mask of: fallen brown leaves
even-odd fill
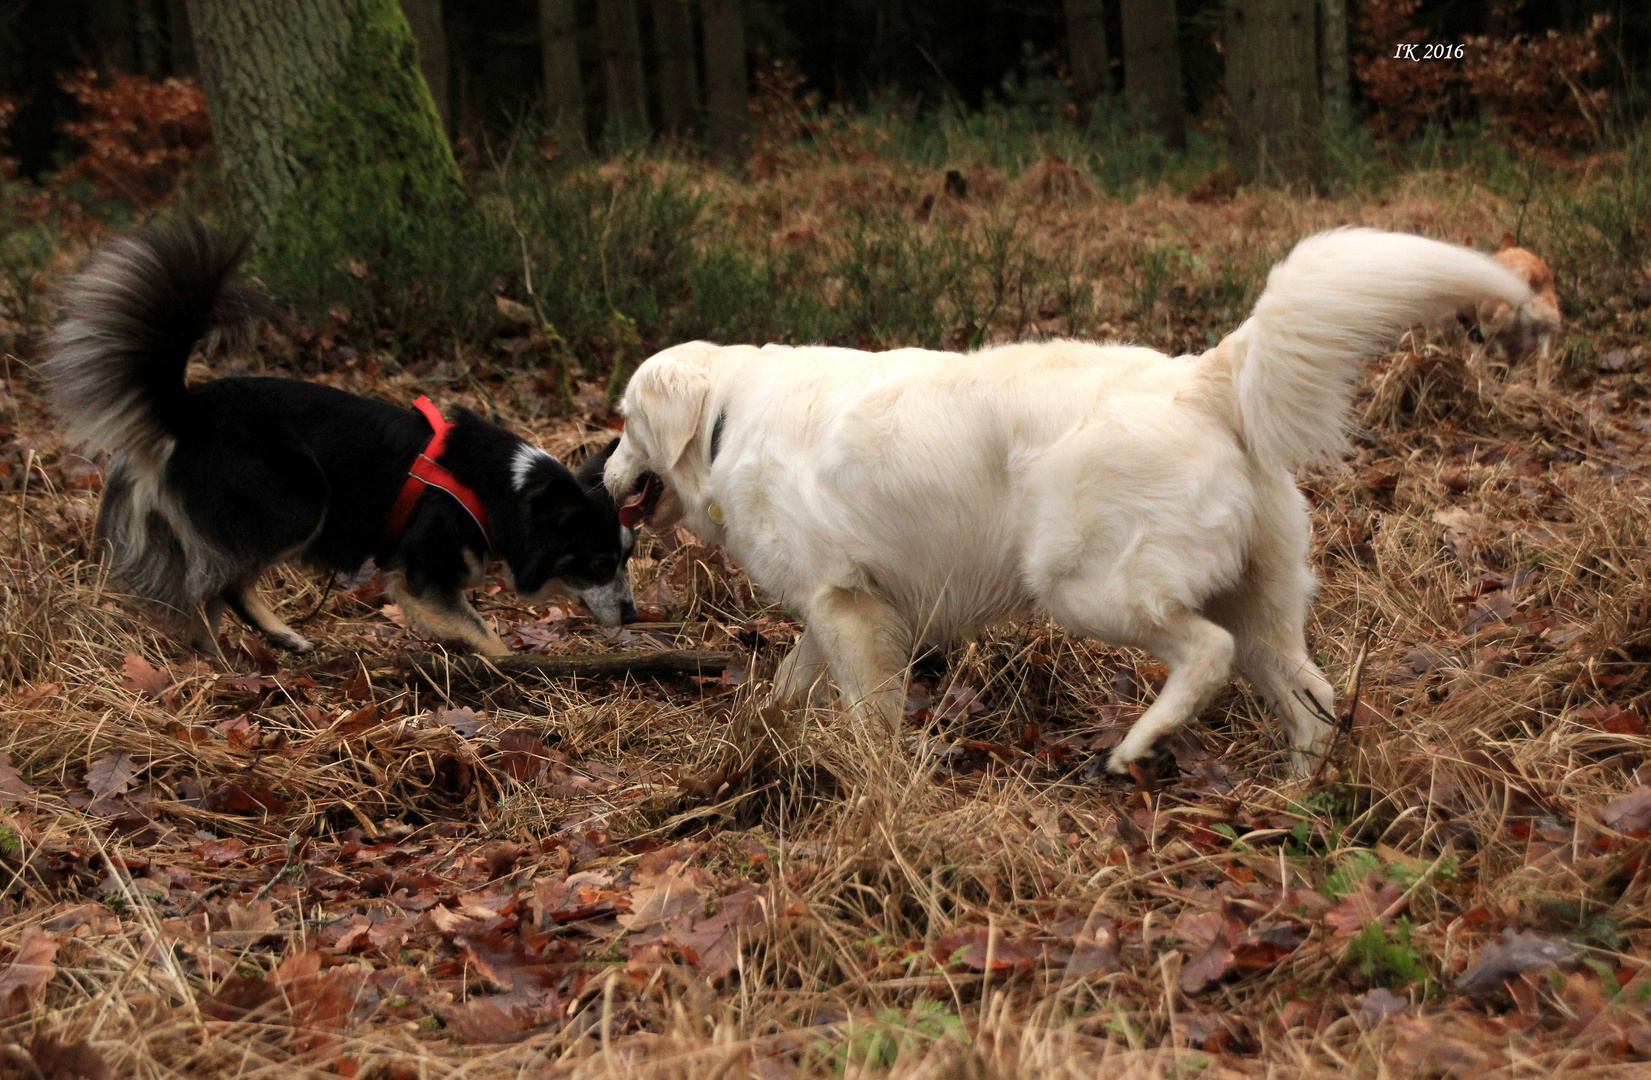
[[[382,1080],[465,1075],[1332,1076],[1385,1069],[1396,1075],[1544,1075],[1561,1066],[1643,1069],[1651,1054],[1644,1002],[1651,979],[1651,784],[1647,716],[1651,589],[1645,566],[1651,389],[1632,341],[1634,306],[1582,295],[1556,392],[1490,367],[1454,329],[1417,331],[1373,370],[1350,467],[1303,477],[1314,506],[1321,592],[1309,636],[1339,687],[1368,628],[1368,661],[1342,753],[1312,786],[1282,786],[1276,729],[1242,686],[1223,693],[1136,784],[1107,777],[1101,763],[1164,683],[1158,659],[1099,647],[1040,624],[1012,625],[917,665],[900,750],[869,752],[836,716],[762,709],[768,677],[800,627],[757,595],[729,557],[680,531],[642,538],[633,570],[647,623],[607,636],[573,603],[526,609],[493,581],[475,599],[511,646],[540,658],[628,649],[724,649],[738,662],[685,678],[461,679],[403,671],[395,657],[424,650],[370,568],[341,576],[313,622],[317,656],[279,656],[237,630],[226,635],[227,666],[186,656],[130,618],[87,563],[95,469],[64,452],[24,378],[0,395],[4,558],[0,804],[0,1073],[24,1075],[352,1075]],[[1422,182],[1401,179],[1384,206],[1295,201],[1218,183],[1193,203],[1160,189],[1115,206],[1049,161],[1014,184],[981,166],[959,171],[960,197],[839,132],[856,163],[814,163],[761,185],[697,176],[732,221],[773,221],[777,240],[834,259],[841,208],[876,203],[969,229],[1012,210],[1027,244],[1073,252],[1100,282],[1136,282],[1142,253],[1183,245],[1188,281],[1136,311],[1126,289],[1098,288],[1092,315],[1032,312],[1037,332],[1118,335],[1194,351],[1239,318],[1231,280],[1302,231],[1352,221],[1491,240],[1502,231],[1495,207],[1443,205]],[[321,382],[407,399],[431,385],[505,419],[564,456],[607,438],[615,419],[596,386],[574,386],[574,416],[545,419],[558,376],[460,342],[457,355],[392,357],[343,320],[263,358]],[[322,588],[299,570],[281,570],[263,586],[284,614],[315,610]],[[1621,313],[1620,324],[1587,324],[1592,307]]]
[[[24,926],[16,953],[9,965],[0,975],[0,1015],[10,1016],[25,1010],[31,997],[38,997],[57,972],[53,963],[58,947],[56,940],[49,934],[35,926]]]

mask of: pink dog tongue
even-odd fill
[[[650,474],[646,478],[639,492],[619,508],[618,514],[620,522],[624,527],[634,529],[643,523],[645,519],[644,503],[648,500],[658,482],[657,478]]]

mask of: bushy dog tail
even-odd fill
[[[244,329],[254,314],[271,312],[272,304],[261,294],[232,282],[247,245],[218,242],[198,220],[174,230],[141,229],[111,240],[93,252],[62,292],[60,317],[49,338],[43,367],[50,403],[65,422],[70,440],[124,461],[158,463],[168,455],[183,421],[186,365],[195,347],[213,333]]]
[[[1341,229],[1302,240],[1284,261],[1274,267],[1250,318],[1226,343],[1234,352],[1234,378],[1240,426],[1250,453],[1265,464],[1287,468],[1342,453],[1353,391],[1369,360],[1393,342],[1403,330],[1489,299],[1504,300],[1517,307],[1532,295],[1524,280],[1491,257],[1463,247],[1412,236],[1365,229]]]

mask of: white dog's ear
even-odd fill
[[[660,469],[673,469],[701,428],[712,384],[705,366],[709,358],[707,348],[684,355],[685,346],[679,346],[650,358],[637,369],[626,388],[623,405],[628,427],[639,422],[645,429],[653,464]]]

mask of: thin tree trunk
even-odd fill
[[[134,42],[138,68],[144,76],[152,80],[161,80],[167,73],[167,51],[162,0],[133,0],[131,7],[134,35]]]
[[[714,151],[724,159],[733,158],[738,152],[747,121],[748,76],[744,18],[740,0],[700,0],[705,49],[707,125]]]
[[[1324,154],[1319,72],[1315,35],[1315,0],[1225,0],[1226,89],[1231,109],[1230,138],[1240,167],[1247,177],[1264,183],[1321,187],[1324,179]]]
[[[548,128],[565,147],[576,153],[583,151],[585,144],[585,110],[584,87],[579,65],[577,20],[574,0],[540,0],[539,9],[545,104]]]
[[[1126,96],[1151,117],[1154,128],[1171,148],[1180,149],[1185,145],[1184,105],[1174,0],[1123,0],[1121,9]]]
[[[167,0],[168,40],[171,72],[176,76],[194,78],[199,75],[191,33],[187,3],[183,0]]]
[[[130,74],[138,70],[135,29],[130,6],[125,0],[92,0],[88,12],[88,20],[98,65],[103,71],[118,71]]]
[[[1351,116],[1351,82],[1349,58],[1349,28],[1347,14],[1347,0],[1321,0],[1323,104],[1326,117],[1336,128],[1347,124]]]
[[[699,90],[691,0],[652,0],[654,35],[659,58],[658,81],[662,125],[665,132],[679,137],[686,135],[693,129],[699,110]]]
[[[1069,72],[1079,100],[1089,101],[1110,91],[1110,75],[1103,0],[1065,0],[1065,9]]]
[[[601,37],[608,123],[621,136],[643,135],[649,131],[646,107],[646,93],[642,62],[641,37],[635,0],[598,0],[597,8],[599,33]]]
[[[399,0],[418,48],[419,65],[445,132],[452,133],[448,43],[443,21],[442,0]]]
[[[406,257],[400,246],[449,226],[463,199],[462,183],[417,60],[412,34],[395,0],[188,0],[197,57],[213,123],[215,144],[240,226],[256,230],[272,266],[326,272],[347,256],[367,260]]]

